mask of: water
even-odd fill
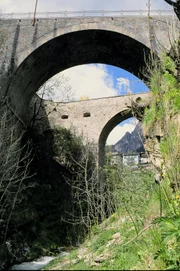
[[[52,260],[56,258],[56,257],[45,256],[43,257],[42,257],[35,261],[29,262],[24,262],[20,264],[17,264],[11,267],[10,270],[39,270],[41,269],[50,263]],[[65,252],[61,252],[59,256],[65,256],[69,254],[70,253]]]

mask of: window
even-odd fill
[[[83,117],[90,117],[91,116],[90,112],[85,112],[83,115]]]
[[[137,104],[138,103],[142,101],[142,99],[143,98],[139,97],[137,98],[136,99]]]
[[[68,119],[68,115],[66,114],[65,114],[61,116],[61,119]]]

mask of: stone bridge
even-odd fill
[[[113,65],[124,69],[132,73],[141,79],[147,79],[143,70],[146,65],[147,60],[152,51],[157,56],[161,49],[165,47],[169,49],[171,44],[170,39],[174,35],[178,22],[172,15],[157,12],[149,16],[141,12],[137,14],[130,13],[125,16],[121,12],[113,14],[103,14],[99,16],[95,14],[87,16],[80,16],[76,14],[69,17],[66,11],[66,17],[60,16],[56,12],[45,16],[41,14],[37,15],[35,26],[32,25],[32,19],[22,14],[15,14],[11,16],[3,15],[0,21],[0,30],[3,35],[5,43],[0,52],[0,96],[19,116],[23,117],[25,113],[30,101],[41,85],[54,75],[64,70],[77,65],[92,63],[101,63]],[[169,27],[174,22],[174,31],[168,31]]]
[[[138,94],[118,96],[103,98],[71,102],[67,103],[60,103],[49,101],[43,101],[43,109],[42,111],[45,115],[44,119],[48,118],[48,122],[43,122],[39,121],[37,124],[38,128],[42,127],[42,131],[45,131],[51,128],[52,129],[56,127],[64,127],[70,129],[78,135],[82,135],[85,141],[89,141],[95,144],[95,146],[98,146],[98,155],[102,163],[104,155],[104,151],[107,138],[109,134],[113,129],[117,125],[121,122],[129,118],[134,116],[133,107],[135,103],[137,107],[142,108],[150,104],[151,97],[150,93],[142,93]]]

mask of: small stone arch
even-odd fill
[[[103,128],[99,137],[98,145],[98,149],[99,165],[101,168],[104,164],[105,150],[105,146],[107,138],[109,134],[114,128],[116,126],[121,122],[134,116],[131,110],[129,109],[127,109],[120,112],[111,118],[106,124]]]

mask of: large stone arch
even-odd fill
[[[23,115],[28,104],[35,93],[41,85],[51,77],[59,72],[74,66],[83,64],[94,63],[100,63],[113,65],[124,69],[132,73],[141,79],[145,78],[142,70],[145,65],[145,60],[150,54],[150,49],[144,44],[127,35],[114,31],[95,29],[88,29],[86,30],[80,30],[63,34],[49,40],[45,42],[40,46],[36,44],[36,49],[29,54],[16,70],[13,77],[11,84],[8,91],[8,97],[12,106],[16,107],[16,111],[21,115]]]
[[[74,32],[89,30],[101,30],[115,32],[129,37],[143,44],[150,49],[150,42],[148,30],[148,26],[146,18],[141,19],[129,18],[123,22],[119,23],[115,25],[111,19],[110,21],[108,17],[106,20],[95,19],[95,20],[91,18],[90,22],[86,19],[73,22],[68,17],[68,21],[64,24],[66,25],[60,27],[54,26],[52,30],[47,33],[41,35],[35,39],[33,38],[33,42],[22,48],[16,55],[16,65],[19,66],[33,51],[41,46],[47,42],[53,39],[66,34],[70,34]],[[37,22],[34,31],[33,35],[34,37],[36,31],[39,26]],[[69,27],[68,25],[69,20]]]

